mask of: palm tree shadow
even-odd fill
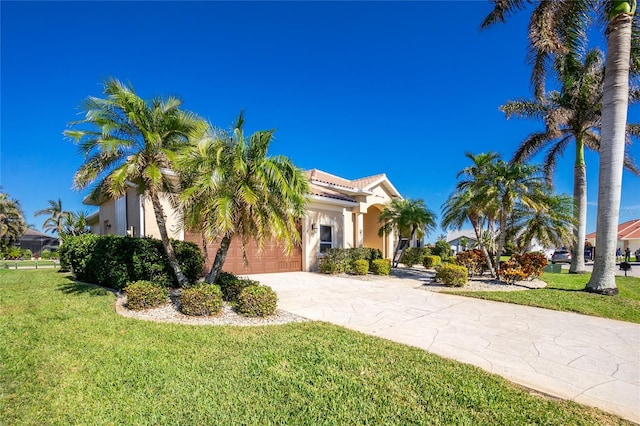
[[[74,280],[70,277],[67,278],[69,282],[58,285],[57,290],[65,294],[77,295],[103,296],[111,293],[116,293],[115,290],[103,287],[93,284],[79,282]]]

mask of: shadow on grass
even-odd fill
[[[115,293],[115,290],[109,289],[93,284],[84,283],[75,281],[72,278],[68,277],[69,282],[61,284],[56,288],[64,294],[79,295],[102,296],[106,295],[110,293]]]

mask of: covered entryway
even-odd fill
[[[276,242],[266,242],[262,251],[259,253],[258,247],[257,243],[253,241],[249,243],[246,249],[248,265],[245,265],[242,254],[241,244],[239,240],[235,239],[232,243],[228,252],[226,260],[223,267],[223,271],[241,275],[260,273],[289,272],[298,271],[302,271],[302,251],[300,247],[295,247],[290,255],[284,254],[284,245]],[[216,243],[207,245],[206,253],[207,257],[205,261],[205,272],[208,272],[213,262],[219,245]],[[199,235],[191,233],[185,233],[185,240],[193,242],[202,248],[202,240]]]

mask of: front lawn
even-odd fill
[[[491,300],[572,312],[631,322],[640,323],[640,278],[616,276],[616,284],[620,293],[616,296],[604,296],[583,292],[591,274],[569,274],[564,270],[562,274],[545,273],[540,278],[547,283],[547,288],[530,290],[506,292],[473,292],[457,291],[448,293]]]
[[[553,400],[530,393],[480,369],[444,359],[423,351],[320,322],[257,327],[193,326],[147,322],[118,316],[114,311],[114,295],[102,289],[73,282],[68,275],[52,270],[0,270],[0,424],[38,425],[43,424],[287,424],[304,425],[331,424],[581,424],[586,425],[629,424],[614,416],[570,402]]]

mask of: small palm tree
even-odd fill
[[[274,239],[284,243],[286,253],[301,241],[297,226],[298,220],[305,215],[309,184],[305,174],[284,156],[267,156],[267,150],[273,138],[274,130],[258,131],[245,140],[243,130],[244,118],[241,112],[232,133],[210,129],[199,139],[182,151],[177,163],[183,181],[183,190],[180,198],[184,216],[184,224],[187,229],[198,232],[209,242],[218,240],[220,244],[206,281],[210,283],[215,282],[224,264],[232,240],[237,237],[241,243],[245,262],[248,262],[245,249],[251,240],[256,241],[261,251],[265,242]]]
[[[104,82],[104,98],[88,97],[82,106],[86,113],[84,119],[69,124],[75,129],[65,131],[65,135],[73,139],[79,146],[86,159],[74,176],[74,186],[78,189],[83,189],[97,182],[90,195],[95,199],[105,196],[116,198],[124,195],[130,182],[135,183],[138,194],[150,197],[162,242],[179,284],[186,284],[186,279],[177,261],[167,230],[164,211],[161,201],[162,197],[172,198],[175,191],[175,177],[171,171],[177,150],[188,143],[189,136],[199,132],[205,124],[199,117],[181,110],[182,101],[176,97],[156,98],[146,101],[137,96],[131,85],[124,84],[114,78]]]
[[[63,210],[61,198],[57,200],[48,200],[49,207],[39,210],[34,213],[35,216],[48,215],[42,225],[45,232],[50,232],[58,235],[59,244],[62,244],[62,237],[64,233],[64,228],[65,220],[69,213]]]
[[[90,227],[88,223],[88,219],[89,213],[85,211],[79,211],[75,212],[69,212],[65,215],[64,226],[64,236],[76,236],[85,234],[90,233]]]
[[[407,238],[410,242],[415,237],[421,239],[435,229],[436,225],[434,212],[428,209],[422,199],[397,199],[392,200],[383,210],[379,216],[378,221],[382,224],[378,231],[379,237],[394,231],[398,233],[398,243],[395,250],[394,258],[395,260],[403,238]]]

